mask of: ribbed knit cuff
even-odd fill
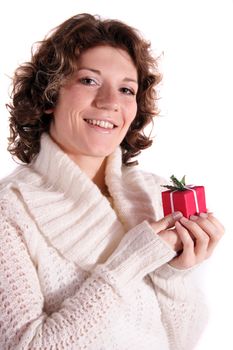
[[[105,264],[99,266],[98,270],[106,275],[110,272],[111,277],[117,281],[118,287],[122,287],[130,283],[136,282],[144,278],[148,274],[172,259],[176,254],[153,230],[147,221],[144,221],[126,233],[119,245],[112,255],[108,259]]]
[[[166,264],[165,264],[155,271],[155,274],[161,278],[167,279],[170,278],[175,279],[179,277],[184,277],[189,274],[196,270],[199,265],[199,264],[189,268],[185,269],[179,269],[172,266],[168,263]]]
[[[160,291],[167,291],[164,293],[172,299],[182,300],[183,301],[187,300],[189,293],[190,295],[190,286],[192,286],[191,288],[194,289],[195,282],[192,278],[192,273],[196,268],[197,266],[186,269],[178,269],[171,266],[167,263],[151,273],[150,274],[151,279],[157,289],[158,287]]]

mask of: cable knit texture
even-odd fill
[[[190,350],[194,348],[206,321],[206,311],[201,294],[191,281],[191,271],[180,271],[171,267],[168,263],[175,255],[174,251],[154,232],[148,222],[162,217],[160,196],[162,179],[158,176],[141,171],[136,167],[128,168],[122,165],[120,147],[108,158],[106,172],[106,183],[113,200],[111,204],[102,194],[97,187],[80,169],[51,139],[48,134],[42,134],[40,153],[30,166],[20,166],[9,176],[1,181],[0,188],[0,350],[20,350],[24,349],[43,350],[64,349],[117,350]]]

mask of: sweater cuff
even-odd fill
[[[124,286],[130,283],[136,283],[144,278],[148,274],[171,260],[176,254],[154,231],[147,221],[143,221],[143,222],[127,232],[121,241],[118,247],[103,265],[98,265],[97,271],[106,277],[110,272],[111,280],[114,278],[118,285]]]
[[[185,269],[179,269],[172,266],[168,263],[166,263],[154,272],[157,276],[166,280],[169,279],[174,279],[182,277],[184,277],[191,274],[194,271],[201,265],[199,264],[198,264],[192,267]]]

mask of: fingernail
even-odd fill
[[[180,219],[181,223],[187,223],[189,220],[185,217],[183,217]]]
[[[209,217],[208,216],[208,214],[206,213],[200,213],[199,216],[205,218]]]
[[[181,212],[177,211],[175,212],[174,213],[173,211],[172,216],[174,220],[180,220],[178,219],[182,218],[183,214]]]
[[[196,221],[198,218],[199,217],[195,215],[191,215],[189,219],[193,221]]]
[[[175,222],[175,226],[176,226],[180,227],[181,225],[179,221],[177,221]]]

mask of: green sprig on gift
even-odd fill
[[[173,191],[176,190],[180,191],[184,191],[188,188],[186,188],[185,179],[185,174],[180,181],[179,181],[173,174],[170,178],[173,184],[174,185],[162,185],[162,187],[164,187],[168,189]]]

